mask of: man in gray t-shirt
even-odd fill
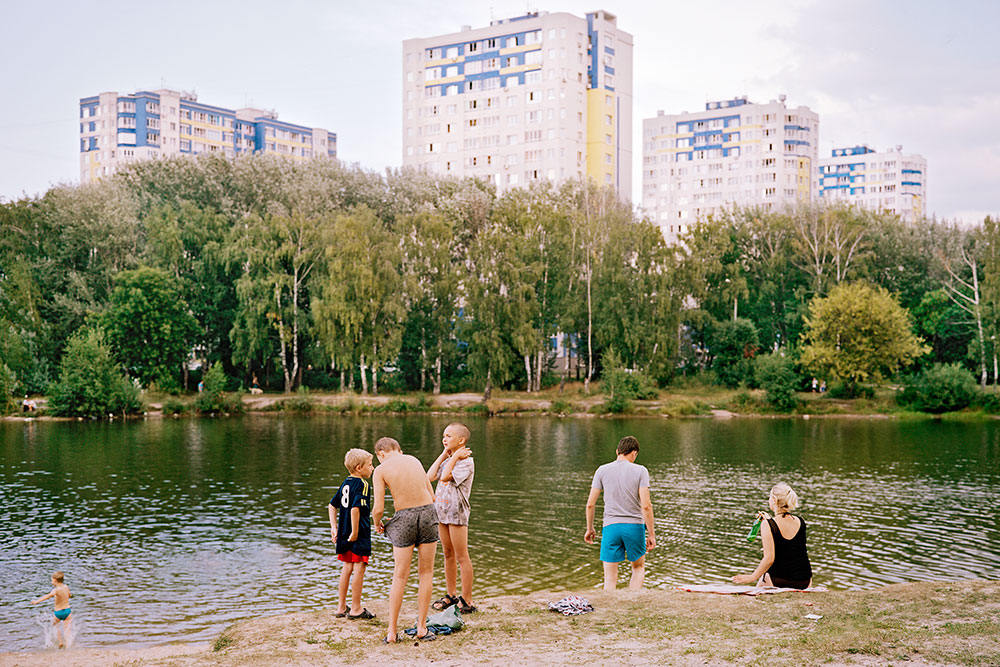
[[[584,541],[592,545],[595,539],[594,520],[598,497],[604,491],[604,505],[601,544],[601,556],[604,572],[604,591],[615,591],[618,575],[619,563],[627,558],[631,562],[632,570],[629,588],[640,589],[643,583],[645,555],[646,551],[655,547],[654,519],[649,490],[649,475],[646,468],[635,463],[639,449],[639,442],[633,436],[626,436],[619,441],[616,461],[598,467],[595,474],[586,507],[586,529]]]

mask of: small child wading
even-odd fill
[[[466,614],[477,611],[476,607],[472,605],[473,569],[468,547],[468,527],[471,510],[470,499],[475,469],[470,450],[467,446],[470,435],[469,429],[463,424],[453,423],[446,428],[442,437],[443,451],[427,471],[428,481],[438,480],[435,496],[435,506],[439,522],[438,526],[445,564],[446,594],[432,605],[435,610],[442,610],[458,603],[460,613]],[[461,594],[458,593],[457,578],[461,570]]]
[[[334,616],[354,619],[370,619],[376,616],[361,606],[361,596],[365,572],[371,553],[371,524],[372,490],[368,480],[374,471],[372,454],[360,449],[350,449],[345,456],[345,466],[350,474],[340,486],[328,505],[332,540],[336,545],[338,560],[344,564],[339,583],[338,609]],[[349,586],[352,594],[350,610],[347,606],[346,597]]]
[[[50,598],[55,598],[53,623],[56,627],[59,648],[63,648],[70,638],[72,611],[69,604],[70,590],[64,582],[64,573],[58,570],[51,577],[53,589],[47,594],[31,601],[32,606]]]

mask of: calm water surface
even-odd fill
[[[478,596],[593,587],[602,581],[597,547],[583,544],[583,507],[595,467],[612,459],[619,437],[636,434],[642,446],[639,462],[649,467],[659,546],[648,557],[647,586],[718,582],[737,572],[749,572],[760,559],[760,541],[748,546],[744,538],[756,510],[766,508],[767,491],[776,480],[789,481],[800,495],[816,582],[834,588],[867,588],[904,581],[1000,577],[1000,532],[997,501],[1000,488],[1000,426],[996,422],[969,424],[872,420],[624,420],[523,418],[469,420],[476,465],[470,533]],[[234,620],[269,614],[333,607],[338,573],[325,505],[345,475],[342,456],[351,446],[370,448],[379,436],[393,436],[428,465],[440,451],[440,435],[449,418],[425,417],[332,417],[149,421],[136,423],[0,423],[0,519],[4,528],[0,544],[0,651],[42,648],[42,627],[51,617],[51,602],[32,608],[27,601],[48,591],[51,571],[65,570],[80,631],[77,645],[144,644],[211,639]],[[365,597],[387,597],[392,567],[390,544],[377,537],[365,584]],[[443,581],[439,553],[436,587]]]

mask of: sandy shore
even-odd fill
[[[478,602],[483,612],[467,616],[468,627],[457,634],[426,643],[380,644],[385,628],[386,602],[369,600],[366,604],[379,617],[369,622],[333,618],[330,609],[255,619],[234,624],[209,645],[173,645],[144,648],[77,649],[0,655],[0,667],[84,666],[105,667],[175,666],[180,667],[245,667],[266,666],[298,667],[352,664],[403,665],[581,665],[883,665],[1000,665],[1000,581],[904,583],[868,591],[837,591],[809,594],[797,593],[751,597],[685,593],[674,590],[621,591],[612,595],[597,591],[579,592],[595,605],[595,613],[566,618],[546,609],[546,603],[561,598],[566,592],[501,597]],[[413,601],[406,600],[403,618],[413,620]],[[817,620],[806,619],[806,613],[822,616]]]

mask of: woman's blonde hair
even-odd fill
[[[774,498],[776,511],[783,514],[793,511],[798,505],[798,497],[795,491],[786,483],[778,483],[770,490],[770,497]]]

